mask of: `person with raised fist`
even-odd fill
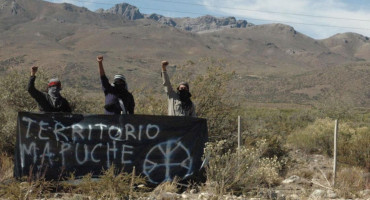
[[[62,89],[60,80],[58,78],[54,78],[50,79],[47,88],[47,92],[42,92],[36,89],[35,86],[36,73],[38,69],[38,67],[34,65],[31,69],[31,76],[28,85],[28,91],[33,98],[35,99],[41,112],[65,112],[69,113],[72,111],[70,106],[68,102],[65,98],[61,96],[60,92]]]
[[[98,56],[97,59],[101,81],[102,86],[105,96],[105,104],[104,108],[105,110],[105,114],[134,114],[135,101],[133,95],[129,92],[126,80],[123,74],[115,74],[113,84],[110,84],[108,79],[105,74],[103,66],[103,56]]]
[[[191,94],[189,91],[189,85],[187,82],[183,82],[179,83],[177,88],[175,92],[171,85],[169,77],[167,73],[167,69],[165,68],[169,65],[168,61],[162,61],[162,77],[164,89],[167,95],[168,99],[168,115],[171,116],[189,116],[196,117],[195,107],[194,103],[190,100]]]

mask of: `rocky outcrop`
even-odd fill
[[[213,16],[208,15],[196,18],[178,18],[174,19],[177,25],[175,26],[178,28],[189,31],[196,32],[215,30],[226,28],[243,28],[253,25],[244,20],[238,20],[234,17],[217,18]]]
[[[12,2],[11,3],[11,14],[13,15],[17,15],[24,12],[25,10],[18,4],[14,1]]]
[[[153,20],[166,25],[178,28],[184,30],[194,32],[210,31],[215,30],[226,28],[245,28],[254,24],[249,23],[245,20],[238,20],[234,17],[217,18],[213,16],[208,15],[195,18],[173,18],[167,17],[157,14],[141,14],[138,8],[125,3],[121,4],[118,4],[107,10],[99,9],[94,12],[102,14],[107,13],[113,14],[120,15],[129,20],[135,20],[145,18]]]
[[[129,20],[135,20],[144,18],[144,15],[140,13],[139,9],[136,7],[126,3],[121,3],[123,4],[117,4],[113,7],[107,10],[100,9],[95,12],[102,13],[108,13],[113,14],[120,15]]]
[[[85,12],[89,12],[89,10],[87,8],[83,7],[78,7],[72,4],[67,3],[63,3],[62,5],[64,10],[71,12],[76,12],[80,13]]]
[[[155,14],[151,14],[149,15],[145,15],[145,18],[151,19],[161,23],[167,25],[175,27],[177,26],[177,24],[172,18],[163,16],[161,15]]]

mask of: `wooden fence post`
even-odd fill
[[[238,117],[238,151],[240,149],[241,145],[241,119],[239,115]]]
[[[333,180],[332,184],[334,188],[336,183],[336,178],[337,162],[337,142],[338,126],[338,120],[335,120],[334,135],[334,148],[333,155],[334,153],[333,158]]]

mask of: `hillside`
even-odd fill
[[[300,33],[293,27],[283,24],[254,25],[244,20],[237,20],[233,17],[218,18],[211,16],[192,18],[173,18],[154,14],[141,13],[137,7],[124,3],[118,4],[110,9],[93,11],[65,3],[58,4],[37,0],[0,0],[0,199],[246,199],[279,199],[283,200],[314,199],[370,199],[370,41],[368,37],[354,33],[337,34],[325,39],[317,40]],[[104,100],[96,58],[103,54],[105,71],[110,81],[116,73],[124,74],[135,101],[135,115],[103,115]],[[25,88],[29,80],[30,66],[39,66],[35,87],[43,91],[50,76],[58,76],[62,82],[62,94],[68,101],[73,113],[40,113],[34,99]],[[167,116],[167,100],[163,91],[160,62],[169,60],[167,70],[173,85],[184,80],[190,83],[191,99],[195,106],[197,118],[172,116]],[[333,172],[333,157],[337,157],[337,172]],[[59,178],[53,181],[45,180],[46,174]],[[335,143],[333,129],[339,132]],[[337,156],[333,156],[334,143],[337,148]],[[198,171],[201,160],[205,167]],[[339,120],[339,127],[333,127]],[[19,179],[14,177],[26,175]]]
[[[0,68],[3,75],[11,67],[28,69],[32,65],[37,65],[61,77],[67,87],[76,84],[81,84],[90,92],[95,93],[100,89],[95,58],[100,54],[104,55],[107,74],[124,73],[127,77],[132,90],[155,85],[155,91],[161,91],[160,69],[159,64],[161,60],[169,60],[172,65],[183,65],[190,62],[194,64],[188,68],[195,74],[203,72],[208,67],[198,60],[206,57],[224,60],[229,66],[227,70],[235,71],[239,78],[229,87],[238,88],[236,95],[241,101],[306,103],[312,103],[332,92],[340,91],[344,96],[348,96],[361,106],[370,105],[369,96],[370,91],[367,79],[369,74],[370,44],[368,37],[353,33],[339,34],[323,40],[316,40],[298,32],[292,27],[282,24],[253,25],[243,21],[237,21],[234,17],[220,19],[210,16],[195,18],[170,18],[153,14],[142,14],[136,7],[126,4],[119,4],[111,9],[94,12],[69,4],[57,4],[36,0],[0,0]]]

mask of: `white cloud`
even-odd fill
[[[315,0],[285,0],[283,1],[277,0],[201,0],[203,4],[207,5],[208,10],[214,12],[223,13],[223,15],[234,16],[238,18],[242,18],[257,24],[262,24],[278,22],[293,26],[296,30],[314,38],[326,38],[341,32],[354,32],[369,36],[370,36],[370,10],[360,9],[349,9],[349,6],[344,3],[337,0],[323,0],[319,1]],[[329,27],[327,26],[346,27],[355,27],[359,29],[347,28],[341,28]],[[325,25],[321,26],[303,25],[305,24],[312,24]],[[299,15],[286,14],[290,13],[303,14]],[[362,21],[358,20],[347,20],[350,19],[363,19]],[[312,17],[314,16],[328,16],[326,17]],[[259,11],[268,11],[266,12],[257,12]],[[341,19],[332,19],[334,18],[343,18]],[[303,16],[305,15],[312,15],[310,16]]]

